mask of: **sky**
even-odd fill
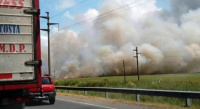
[[[60,23],[60,28],[67,27],[65,26],[71,25],[77,22],[74,19],[75,16],[82,13],[86,12],[89,9],[98,9],[101,4],[102,4],[104,0],[40,0],[40,3],[41,15],[44,16],[47,14],[44,12],[50,12],[50,17],[55,16],[50,20],[52,22]],[[45,23],[46,23],[45,20],[41,19],[41,27],[46,26]],[[60,14],[58,15],[56,14]],[[66,5],[63,5],[64,4]],[[78,4],[80,5],[77,5]],[[75,6],[76,5],[78,6]],[[74,6],[76,7],[73,7]],[[55,8],[52,8],[53,7]],[[72,7],[74,8],[71,8]],[[69,9],[70,8],[72,9]]]
[[[66,27],[73,25],[79,22],[84,21],[95,17],[93,16],[89,17],[91,16],[88,14],[95,14],[95,12],[91,13],[86,14],[85,16],[89,15],[88,16],[88,17],[77,19],[76,17],[80,15],[80,14],[87,13],[88,10],[92,10],[94,11],[98,10],[105,0],[40,0],[40,2],[41,16],[45,16],[47,15],[46,12],[49,12],[50,18],[50,23],[59,23],[59,28],[58,25],[54,25],[50,26],[51,33],[50,31],[51,38],[58,30],[58,27],[60,30],[65,29],[66,29]],[[155,5],[159,8],[168,9],[168,10],[170,9],[168,5],[169,4],[169,0],[134,0],[137,1],[144,1],[142,2],[148,1],[155,1]],[[41,31],[42,41],[42,43],[46,45],[47,47],[47,32],[43,31]],[[79,26],[81,25],[76,25],[78,26],[73,26],[68,29],[70,29],[78,33],[83,29]],[[47,28],[46,19],[42,19],[42,17],[40,23],[42,29],[45,28],[43,29]],[[127,4],[131,3],[134,1],[130,0],[127,0]],[[132,4],[136,4],[137,6],[137,2]],[[147,3],[143,3],[148,5],[148,2]],[[117,9],[118,7],[117,8],[113,8],[113,9]],[[119,6],[120,7],[124,5]],[[106,0],[108,1],[110,0]]]
[[[46,16],[46,12],[49,12],[51,17],[50,22],[54,23],[58,23],[60,24],[59,27],[61,29],[63,28],[74,24],[77,23],[76,19],[74,18],[80,14],[87,12],[89,9],[93,9],[98,10],[101,5],[103,4],[104,0],[40,0],[41,17],[42,16]],[[156,6],[159,6],[157,7],[162,8],[169,9],[168,4],[168,0],[157,0],[156,2]],[[46,21],[45,19],[41,19],[41,28],[46,28]],[[75,27],[78,27],[76,26],[72,28],[69,28],[77,32],[81,30]],[[128,0],[127,4],[132,2],[132,0]],[[141,1],[145,1],[145,0],[139,0]],[[150,1],[151,0],[147,0],[146,1]],[[85,20],[84,18],[83,20]],[[57,27],[56,25],[55,27]],[[76,5],[78,6],[75,6]],[[80,20],[81,22],[81,19]]]
[[[200,0],[40,0],[41,16],[46,16],[46,11],[50,12],[50,23],[59,23],[59,31],[57,25],[51,27],[51,45],[52,73],[55,69],[57,78],[71,78],[117,75],[122,75],[122,61],[125,60],[127,64],[126,63],[127,74],[136,74],[136,62],[133,57],[135,52],[132,51],[137,47],[138,47],[140,53],[139,60],[141,74],[179,73],[200,72],[199,62],[200,60],[200,13]],[[42,31],[41,32],[42,53],[43,67],[43,72],[47,73],[47,33]],[[45,19],[41,19],[41,28],[47,28],[46,21]]]

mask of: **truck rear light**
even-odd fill
[[[12,79],[12,73],[8,73],[10,74],[0,74],[0,79]]]
[[[20,98],[15,99],[18,101],[22,101],[24,99]]]
[[[25,98],[13,98],[9,100],[9,103],[13,104],[12,103],[24,102],[28,102],[29,100],[29,98],[27,97],[23,97]]]
[[[13,98],[8,101],[11,103],[15,103],[23,100],[21,99],[23,98]]]

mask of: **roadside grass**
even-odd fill
[[[141,75],[140,77],[140,81],[137,80],[137,76],[127,76],[126,78],[126,82],[124,82],[124,76],[104,77],[84,78],[70,79],[56,80],[55,83],[56,86],[65,86],[86,87],[104,87],[125,88],[132,88],[149,89],[170,90],[192,91],[200,91],[200,73],[195,73],[191,74],[172,74],[152,75]],[[171,105],[185,106],[185,99],[179,98],[167,97],[163,97],[151,96],[141,95],[140,100],[140,101],[154,103],[154,102],[159,103],[167,103]],[[133,94],[110,93],[109,94],[109,98],[114,99],[122,99],[126,100],[135,101],[137,97]],[[92,96],[105,97],[105,93],[103,92],[96,92],[88,91],[87,94],[88,96]],[[200,108],[200,100],[198,99],[192,99],[191,102],[192,107]],[[83,91],[72,91],[72,93],[77,94],[83,94]],[[62,90],[58,90],[61,92],[68,93],[68,91]]]

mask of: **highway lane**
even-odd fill
[[[70,102],[61,100],[56,100],[56,103],[53,105],[49,105],[48,102],[35,102],[25,107],[27,108],[24,109],[115,109],[113,108],[107,107],[103,107],[90,104],[86,104],[74,102]]]
[[[93,99],[92,100],[90,99],[81,98],[66,96],[62,96],[58,95],[56,98],[56,101],[54,105],[51,105],[47,102],[49,101],[37,102],[33,102],[28,104],[25,108],[26,109],[149,109],[148,107],[133,105],[121,103],[117,103],[105,101]]]

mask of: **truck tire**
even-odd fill
[[[16,103],[18,104],[13,104],[0,106],[0,109],[24,109],[25,107],[25,103]]]
[[[55,102],[55,98],[51,98],[50,100],[49,98],[49,103],[52,104],[56,103]]]

